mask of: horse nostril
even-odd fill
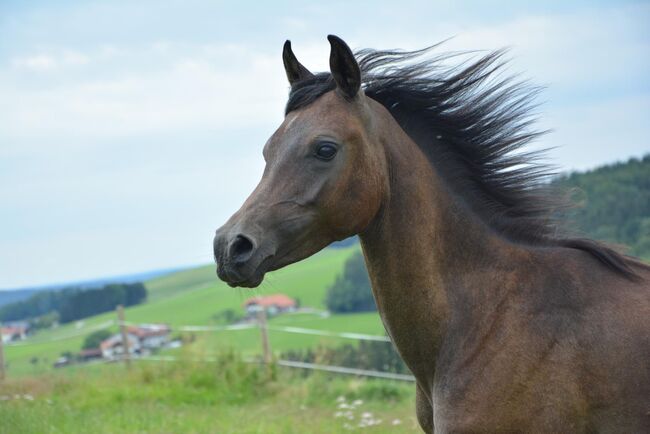
[[[252,255],[254,248],[253,242],[247,237],[243,235],[237,235],[234,240],[231,244],[229,250],[229,255],[232,261],[237,264],[241,264],[247,261]]]

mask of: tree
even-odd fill
[[[87,336],[84,340],[82,347],[82,349],[90,349],[99,348],[101,342],[109,338],[112,334],[109,330],[103,329],[94,332]]]
[[[325,303],[330,311],[334,312],[343,313],[369,311],[377,310],[372,293],[368,276],[362,254],[356,251],[345,263],[343,274],[337,277],[333,285],[327,290]]]
[[[628,253],[650,260],[650,153],[641,159],[633,158],[623,163],[617,163],[600,167],[590,171],[565,175],[553,181],[554,185],[563,189],[570,189],[576,192],[578,207],[570,212],[568,216],[573,225],[572,229],[584,236],[603,241],[628,246]]]

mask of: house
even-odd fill
[[[249,316],[253,316],[263,309],[270,315],[275,315],[279,313],[290,312],[294,312],[297,306],[296,301],[284,294],[276,294],[274,295],[252,297],[245,301],[244,308]]]
[[[169,326],[164,324],[146,324],[148,325],[131,326],[127,327],[127,337],[129,348],[129,354],[133,355],[138,354],[147,353],[154,349],[162,348],[168,344],[171,330]],[[116,334],[103,341],[100,345],[101,356],[107,359],[113,359],[123,354],[122,342],[122,338],[121,334]]]
[[[116,359],[124,353],[121,334],[116,334],[101,342],[100,347],[103,359]],[[139,340],[135,335],[127,334],[128,349],[129,355],[134,355],[140,351],[140,344]]]
[[[14,341],[22,340],[26,338],[28,330],[27,326],[17,325],[9,325],[0,327],[0,332],[3,344]]]
[[[169,341],[169,337],[171,330],[169,326],[165,324],[146,324],[138,326],[129,326],[126,333],[136,336],[142,349],[155,349],[164,347]]]

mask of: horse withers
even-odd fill
[[[331,35],[330,72],[313,74],[297,60],[287,40],[283,53],[284,66],[291,88],[284,121],[264,146],[265,169],[262,180],[244,204],[216,233],[214,247],[218,276],[232,286],[257,287],[265,274],[310,256],[335,241],[359,234],[379,313],[396,348],[416,378],[416,413],[424,432],[567,432],[650,433],[650,267],[594,241],[564,236],[553,218],[561,204],[546,187],[547,170],[536,163],[538,155],[520,149],[540,134],[532,129],[531,109],[537,89],[494,75],[502,65],[502,52],[490,53],[476,60],[449,65],[458,54],[442,54],[426,57],[428,49],[414,52],[362,50],[355,55],[341,39]]]

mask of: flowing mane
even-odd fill
[[[477,59],[468,58],[466,51],[426,55],[439,45],[416,51],[382,51],[366,49],[355,52],[361,71],[363,92],[387,108],[402,128],[428,156],[430,162],[455,194],[491,227],[506,237],[515,241],[542,246],[562,246],[587,251],[605,265],[628,278],[635,279],[636,274],[630,265],[639,263],[596,241],[567,237],[557,216],[571,204],[564,195],[553,194],[548,182],[553,170],[541,162],[545,152],[524,150],[524,146],[546,132],[534,129],[536,97],[540,89],[503,72],[507,64],[503,50],[488,53]],[[330,73],[319,73],[293,84],[285,111],[289,113],[312,103],[325,93],[337,87]]]

